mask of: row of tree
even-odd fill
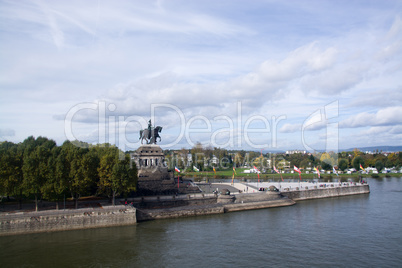
[[[173,170],[176,165],[180,169],[184,169],[188,168],[192,170],[194,166],[201,171],[211,171],[213,167],[218,168],[222,168],[224,169],[233,167],[233,161],[232,157],[229,152],[225,149],[216,147],[212,147],[208,146],[204,147],[201,143],[197,143],[193,148],[189,149],[182,148],[181,150],[164,150],[165,158],[168,166]]]
[[[298,153],[294,154],[262,154],[261,152],[238,150],[240,151],[230,151],[220,148],[204,147],[201,143],[197,143],[192,149],[170,150],[165,150],[166,159],[169,163],[171,168],[177,166],[181,169],[186,167],[192,169],[194,165],[198,170],[205,171],[212,170],[213,167],[217,169],[225,169],[246,166],[250,167],[255,166],[262,170],[267,170],[272,169],[274,165],[280,169],[292,168],[296,166],[300,168],[311,168],[315,167],[326,170],[331,170],[335,168],[343,171],[350,168],[354,168],[359,171],[360,165],[363,167],[376,167],[379,172],[384,168],[398,167],[402,167],[402,152],[385,154],[378,152],[374,154],[366,154],[357,150],[349,152],[339,152],[341,153],[330,152],[307,154]]]
[[[78,200],[81,195],[105,195],[113,199],[113,205],[116,195],[125,194],[136,190],[137,176],[137,171],[134,163],[131,163],[129,155],[125,154],[116,147],[109,144],[97,145],[91,145],[86,143],[65,141],[62,146],[57,146],[55,141],[42,137],[35,138],[30,136],[21,143],[4,142],[0,143],[0,196],[13,196],[21,202],[24,198],[35,198],[36,210],[38,210],[38,201],[42,199],[58,202],[69,196],[74,199],[76,208],[78,207]]]
[[[331,152],[327,153],[301,154],[302,153],[278,156],[276,158],[282,158],[290,162],[290,166],[296,165],[301,168],[315,167],[319,167],[325,170],[330,170],[334,167],[342,171],[351,168],[360,169],[360,164],[363,168],[370,167],[375,167],[379,172],[384,168],[390,168],[394,167],[399,168],[402,166],[402,152],[390,153],[386,154],[382,153],[368,154],[361,152],[358,149],[350,152],[343,152],[337,153]]]

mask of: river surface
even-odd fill
[[[142,222],[132,226],[0,237],[0,267],[402,267],[402,178],[390,178],[367,179],[372,193],[361,195],[305,201],[300,201],[295,206],[238,212],[218,215]]]

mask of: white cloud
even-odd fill
[[[381,82],[378,87],[372,84],[370,86],[375,88],[373,89],[369,89],[365,88],[361,92],[357,92],[358,97],[352,100],[348,105],[348,107],[361,107],[380,108],[392,106],[398,106],[402,101],[402,86],[398,86],[395,88],[383,88],[384,86]]]
[[[397,107],[390,107],[380,110],[375,113],[370,113],[366,112],[360,113],[340,122],[340,128],[354,128],[358,127],[377,126],[384,126],[397,125],[402,124],[402,106]]]
[[[399,126],[375,126],[363,131],[364,134],[371,136],[376,135],[380,135],[383,133],[389,133],[387,134],[395,135],[402,134],[402,125],[397,125]]]
[[[343,4],[330,2],[294,3],[269,2],[223,5],[210,1],[207,5],[196,2],[177,3],[170,1],[162,2],[124,1],[118,2],[39,2],[0,2],[1,73],[0,84],[0,122],[4,129],[15,129],[15,136],[8,136],[18,142],[33,133],[63,139],[65,130],[51,125],[62,126],[65,116],[71,108],[80,103],[98,103],[115,104],[116,110],[106,112],[105,117],[131,116],[150,117],[151,104],[166,103],[178,107],[187,119],[200,114],[211,120],[218,115],[226,115],[237,119],[237,103],[241,101],[242,115],[246,120],[250,115],[273,116],[287,116],[278,126],[281,137],[277,137],[283,146],[300,144],[299,135],[286,135],[300,131],[303,123],[308,126],[305,130],[321,131],[329,123],[321,119],[314,123],[306,120],[311,112],[339,99],[343,127],[363,127],[362,121],[369,122],[373,127],[382,126],[396,127],[388,130],[397,133],[400,121],[394,118],[396,113],[400,114],[402,65],[401,60],[401,25],[400,12],[386,3],[376,3],[374,10],[360,3],[351,3],[346,8]],[[97,134],[92,132],[100,118],[96,110],[78,112],[75,118],[75,133],[84,139],[93,141]],[[161,109],[157,119],[165,128],[164,136],[176,137],[178,117],[174,112]],[[135,126],[123,130],[131,134],[135,132]],[[217,122],[214,128],[222,126]],[[200,139],[208,140],[200,134]]]
[[[396,16],[396,17],[384,40],[383,43],[384,44],[381,50],[379,51],[377,56],[379,60],[389,60],[394,56],[401,52],[402,46],[402,21],[400,17],[401,16]]]
[[[302,126],[298,124],[292,125],[294,124],[288,124],[288,123],[284,125],[279,129],[279,132],[284,133],[292,133],[301,131],[302,127]]]

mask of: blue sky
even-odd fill
[[[332,149],[382,145],[402,145],[402,1],[132,1],[0,1],[0,69],[0,140],[20,142],[30,135],[51,137],[60,144],[67,139],[77,139],[91,143],[110,142],[125,150],[139,147],[138,131],[145,127],[151,115],[155,124],[163,126],[161,146],[165,148],[190,147],[196,142],[229,149]]]

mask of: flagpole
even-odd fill
[[[279,180],[279,189],[281,189],[281,180]],[[280,175],[281,177],[281,174]],[[281,178],[282,180],[282,177]]]
[[[180,169],[175,166],[175,171],[178,172],[178,179],[177,177],[178,181],[177,180],[178,183],[178,193],[179,191],[179,182],[180,184],[179,177]]]

